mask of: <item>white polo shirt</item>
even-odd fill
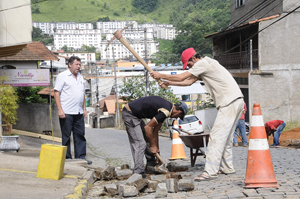
[[[208,57],[205,57],[200,60],[196,62],[192,68],[187,71],[196,77],[200,76],[205,84],[205,87],[212,97],[217,108],[221,107],[226,106],[236,99],[244,96],[243,95],[238,85],[235,80],[229,72],[229,71],[224,68],[217,60],[212,59]]]
[[[55,86],[54,89],[55,90],[60,92],[60,99],[62,108],[65,114],[79,114],[77,113],[83,114],[83,109],[84,97],[85,89],[83,76],[79,73],[77,75],[77,81],[76,79],[70,71],[69,69],[57,75]]]

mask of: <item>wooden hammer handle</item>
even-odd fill
[[[149,72],[152,72],[153,71],[146,63],[135,51],[130,45],[127,41],[123,36],[119,37],[121,35],[118,35],[119,33],[118,29],[114,34],[115,37],[130,51],[138,60]],[[163,82],[159,79],[155,79],[159,82],[157,83],[159,83]],[[163,84],[164,85],[163,88],[166,89],[167,89],[167,86]],[[145,50],[147,50],[146,48]]]
[[[159,159],[162,164],[164,164],[164,160],[162,158],[159,154],[160,153],[155,153],[155,156]]]

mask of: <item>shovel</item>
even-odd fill
[[[162,158],[157,152],[155,155],[159,160],[160,160],[162,164],[158,166],[155,167],[155,171],[157,171],[157,172],[165,174],[168,173],[167,165],[166,164]]]

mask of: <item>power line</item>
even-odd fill
[[[219,55],[222,55],[229,52],[234,49],[241,45],[242,45],[251,39],[255,36],[257,35],[264,30],[268,28],[276,23],[289,15],[294,12],[299,8],[300,8],[300,6],[297,7],[293,10],[289,12],[289,13],[275,21],[270,24],[264,28],[254,34],[248,38],[246,39],[241,43],[233,47],[225,52]]]

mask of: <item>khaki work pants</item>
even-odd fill
[[[243,111],[244,105],[243,98],[239,98],[231,103],[225,107],[220,107],[218,110],[217,116],[211,132],[210,131],[210,136],[208,145],[206,153],[206,160],[204,172],[205,176],[213,176],[217,175],[219,169],[225,173],[230,173],[235,172],[233,165],[232,149],[233,141],[233,134],[235,130],[238,121]]]

